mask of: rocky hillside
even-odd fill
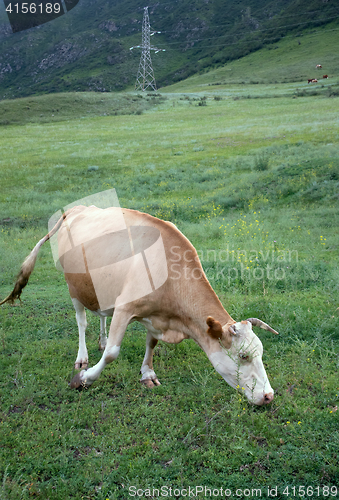
[[[49,23],[23,32],[12,33],[6,15],[4,4],[0,1],[0,99],[63,91],[111,91],[132,88],[135,81],[141,50],[129,48],[140,44],[144,2],[137,0],[116,0],[110,1],[80,0],[79,4],[70,12]],[[339,6],[336,0],[175,0],[170,2],[161,0],[149,7],[151,26],[162,33],[152,37],[152,44],[167,51],[151,55],[158,86],[168,85],[185,78],[197,72],[212,68],[238,58],[291,34],[298,36],[304,29],[328,23],[339,17]]]

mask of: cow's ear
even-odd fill
[[[209,316],[206,321],[207,324],[209,328],[208,327],[207,333],[213,338],[217,339],[221,339],[223,335],[223,332],[221,324],[216,320],[213,317]]]
[[[232,335],[230,331],[226,329],[226,332],[224,332],[220,323],[216,320],[213,317],[209,316],[206,321],[207,324],[209,328],[208,327],[207,333],[213,338],[219,340],[221,340],[222,345],[227,349],[230,349],[232,344],[232,337],[234,335],[235,335],[235,331],[232,331]]]

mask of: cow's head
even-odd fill
[[[214,339],[218,339],[221,345],[217,350],[208,354],[210,360],[215,368],[230,386],[243,392],[251,403],[258,405],[268,404],[273,400],[274,392],[270,384],[262,361],[263,349],[262,343],[252,330],[252,325],[259,326],[274,333],[278,333],[265,323],[260,320],[253,318],[222,327],[220,323],[209,316],[207,320],[208,329],[207,333]]]

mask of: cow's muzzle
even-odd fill
[[[273,392],[271,392],[266,394],[265,393],[263,400],[263,404],[267,404],[271,403],[274,398],[274,396]]]

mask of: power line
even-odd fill
[[[156,83],[153,70],[150,52],[153,49],[157,54],[160,50],[164,51],[166,49],[158,49],[151,46],[150,41],[150,37],[156,33],[160,33],[161,32],[151,31],[148,11],[148,7],[144,7],[144,12],[142,30],[142,46],[131,47],[130,50],[134,48],[141,48],[142,50],[137,77],[136,79],[135,90],[140,90],[144,91],[149,88],[152,90],[156,91]]]
[[[323,12],[325,9],[315,9],[317,10],[299,11],[296,13],[291,14],[281,15],[281,11],[277,12],[274,16],[275,17],[283,18],[298,17],[308,14],[313,15],[319,12]],[[169,5],[173,6],[173,4],[178,3],[182,4],[182,0],[173,0],[170,2],[165,2],[159,3],[159,2],[148,6],[149,9],[154,8],[158,9],[164,6]],[[252,14],[252,17],[258,16],[262,15],[261,12],[266,10],[267,12],[267,7],[263,7],[262,9],[257,11]],[[328,7],[327,12],[333,10],[338,14],[338,9],[334,7],[329,9]],[[233,23],[227,23],[219,26],[233,25]],[[185,19],[190,20],[193,18],[189,17],[184,17],[186,18],[181,18],[181,20]],[[140,7],[134,10],[138,11],[144,8]],[[266,21],[270,21],[272,19],[266,19]],[[287,10],[288,8],[290,6],[287,6]]]
[[[339,15],[339,12],[337,8],[331,8],[326,10],[326,15],[331,14],[331,12],[335,13],[336,15],[329,17],[314,20],[310,19],[308,21],[280,26],[272,26],[272,27],[255,30],[256,32],[263,31],[261,32],[267,31],[300,26],[317,21],[324,22],[336,19]],[[279,19],[290,18],[300,18],[301,16],[312,15],[323,11],[323,9],[316,9],[318,10],[298,11],[298,13],[284,15],[280,15],[280,13],[275,14],[274,17]],[[164,6],[169,5],[173,6],[174,3],[182,3],[182,0],[174,0],[171,2],[158,3],[148,6],[148,8],[155,8],[160,9]],[[193,31],[208,30],[212,28],[206,26],[201,27],[195,27],[191,28],[181,27],[180,31]],[[229,26],[234,26],[234,23],[224,23],[219,25],[213,26],[213,29],[223,28]],[[162,30],[162,33],[176,33],[178,30]],[[261,15],[259,10],[250,15],[254,18]],[[192,17],[188,17],[181,18],[181,22],[187,20],[192,21]],[[265,23],[272,21],[271,19],[265,19],[260,22]],[[238,34],[233,32],[233,34],[224,36],[232,36]],[[182,43],[180,42],[169,42],[172,43]],[[253,31],[248,31],[248,33],[253,33]],[[266,9],[264,7],[261,11]],[[195,42],[200,40],[194,40]],[[135,9],[140,10],[141,8]]]
[[[215,47],[229,47],[233,45],[238,45],[242,43],[248,43],[248,40],[239,40],[235,42],[224,44],[226,43],[203,45],[202,47],[201,45],[193,47],[189,47],[185,50],[191,50],[195,49],[195,50],[199,49]],[[320,33],[327,33],[332,32],[339,31],[339,28],[334,28],[334,29],[318,31],[304,35],[310,37],[315,36]],[[270,41],[272,41],[273,42],[277,40],[276,36],[272,38],[259,38],[253,41],[265,42]],[[284,39],[288,38],[292,38],[293,35],[288,35],[282,38],[284,38]],[[201,39],[201,41],[208,40],[208,38],[204,39]],[[180,42],[172,42],[175,43],[182,43]]]
[[[235,32],[230,34],[222,34],[218,36],[212,37],[204,37],[196,39],[184,40],[172,42],[167,42],[165,46],[172,45],[179,45],[185,43],[196,43],[210,40],[214,40],[224,38],[233,38],[238,35],[242,34],[244,37],[248,35],[257,35],[264,32],[286,28],[293,27],[301,26],[307,24],[312,21],[306,21],[306,22],[269,28],[261,29],[254,30],[241,33]],[[238,41],[230,44],[232,45],[243,42],[247,44],[247,40],[243,40],[239,39]],[[270,39],[274,40],[276,38],[266,38],[261,40],[270,40]],[[334,19],[338,17],[338,16],[334,18],[328,18],[325,20]],[[335,31],[335,29],[331,30],[325,30],[328,31]],[[166,31],[162,31],[161,33],[166,33]]]
[[[250,42],[245,37],[249,35],[258,35],[265,32],[282,30],[280,29],[302,26],[315,21],[309,20],[299,23],[290,24],[282,26],[273,26],[270,28],[266,28],[242,32],[237,31],[230,34],[224,34],[213,37],[203,37],[196,39],[167,42],[165,46],[181,45],[187,43],[197,44],[197,43],[236,37],[242,34],[242,39],[229,43],[222,43],[186,47],[186,50],[196,50],[217,47],[226,47]],[[147,10],[147,18],[149,6],[144,9],[143,32],[143,41],[142,46],[136,46],[142,48],[143,52],[140,61],[136,85],[136,90],[146,90],[148,80],[154,80],[154,88],[149,83],[148,85],[156,91],[155,82],[150,54],[150,50],[160,51],[165,49],[161,48],[157,49],[150,46],[149,40],[144,42],[144,31],[145,13]],[[276,41],[278,34],[270,38],[257,38],[251,41],[265,42]],[[148,20],[149,37],[156,33],[170,33],[178,31],[176,30],[169,30],[158,32],[151,32]],[[300,12],[296,15],[279,16],[282,17],[299,17],[303,14],[309,14],[322,11]],[[174,0],[170,3],[155,4],[151,7],[161,7],[164,5],[171,5],[181,0]],[[337,19],[338,15],[318,20],[322,22]],[[314,34],[328,32],[337,31],[337,29],[319,30]],[[206,29],[206,28],[196,28],[182,28],[186,31],[194,31]],[[228,23],[212,27],[214,28],[221,28],[229,25]],[[294,35],[287,35],[288,38]],[[149,42],[149,49],[147,44]]]
[[[300,23],[296,23],[287,25],[277,26],[273,26],[268,28],[258,29],[254,31],[258,32],[263,31],[267,31],[290,27],[300,26],[304,24],[308,24],[314,22],[318,22],[313,20],[309,20]],[[200,27],[197,27],[193,28],[182,28],[183,31],[194,31],[206,29],[211,29],[209,28],[204,27],[198,28]],[[337,15],[330,17],[324,18],[320,20],[318,20],[322,22],[331,20],[336,19],[339,17],[339,13],[337,13]],[[232,23],[227,23],[225,24],[224,24],[213,26],[213,29],[226,27],[227,26],[234,26],[234,24]],[[177,32],[177,30],[162,30],[161,33],[173,33]],[[252,34],[253,31],[248,32]],[[189,19],[191,18],[187,18],[185,19]],[[228,35],[231,36],[233,35]]]

